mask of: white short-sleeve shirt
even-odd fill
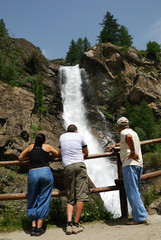
[[[87,147],[87,145],[82,135],[77,132],[68,132],[66,133],[61,135],[59,139],[59,148],[61,148],[61,153],[63,165],[64,167],[71,164],[81,162],[85,161],[84,160],[84,155],[83,157],[82,147]]]
[[[124,167],[130,165],[136,165],[142,167],[143,167],[143,162],[141,149],[140,142],[139,138],[136,132],[129,128],[126,128],[120,132],[120,156],[123,168]],[[127,159],[131,151],[130,150],[128,145],[126,141],[126,135],[128,135],[129,133],[132,137],[134,144],[135,151],[139,156],[139,162],[131,158],[129,159]]]

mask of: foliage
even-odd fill
[[[66,60],[69,64],[74,65],[79,63],[81,58],[82,57],[84,52],[90,47],[90,44],[87,38],[85,36],[84,41],[82,38],[78,38],[77,42],[76,43],[73,39],[71,42],[69,48],[69,50],[66,55]]]
[[[161,169],[161,152],[157,151],[159,152],[153,152],[155,153],[149,152],[145,153],[143,156],[144,164],[144,168],[152,171],[156,171]]]
[[[125,90],[126,88],[123,75],[121,74],[119,74],[114,80],[112,87],[109,93],[108,99],[109,105],[113,106],[112,107],[112,111],[115,112],[116,112],[119,107],[123,104],[123,102],[125,95],[126,90],[125,92]],[[121,98],[119,97],[122,96]]]
[[[35,74],[39,72],[41,68],[42,62],[40,57],[37,51],[33,51],[28,57],[25,64],[26,66],[26,70],[27,70],[29,74]]]
[[[0,38],[4,37],[2,38],[6,37],[10,36],[8,34],[8,30],[7,30],[4,22],[2,18],[0,20]]]
[[[84,209],[82,214],[81,217],[81,222],[91,222],[97,220],[103,220],[101,219],[105,220],[112,219],[113,215],[106,210],[104,205],[102,201],[101,202],[98,198],[94,198],[94,196],[89,202],[85,203]]]
[[[9,205],[6,205],[2,211],[0,221],[0,231],[7,231],[22,230],[22,228],[28,229],[30,225],[30,223],[26,214],[24,211],[19,211],[19,213],[15,207],[8,204]]]
[[[44,95],[44,89],[42,84],[39,84],[36,89],[36,98],[37,110],[40,116],[40,120],[42,120],[42,116],[44,109],[43,110],[44,101],[44,97],[43,99]]]
[[[153,42],[149,41],[147,44],[147,57],[154,59],[156,59],[158,55],[161,51],[161,45],[154,41]]]
[[[143,101],[139,104],[141,105],[132,105],[128,102],[126,101],[124,105],[125,109],[125,116],[129,119],[130,125],[130,127],[134,129],[138,134],[141,141],[144,140],[156,138],[158,137],[158,133],[159,133],[155,122],[153,113],[152,111],[145,100],[141,100]],[[156,148],[156,145],[147,145],[142,147],[143,152],[145,152],[153,150]]]
[[[144,201],[145,207],[148,207],[154,200],[158,199],[159,195],[154,186],[150,186],[148,189],[148,191],[146,195],[144,197]]]
[[[117,23],[117,19],[114,19],[113,14],[112,16],[110,12],[107,12],[103,19],[102,23],[100,23],[103,29],[102,29],[98,38],[99,43],[106,43],[110,42],[110,43],[122,46],[126,46],[128,47],[132,45],[132,39],[131,35],[128,34],[128,31],[126,27],[122,25],[121,26]]]

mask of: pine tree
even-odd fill
[[[110,42],[114,44],[117,44],[118,42],[119,25],[117,22],[117,19],[114,19],[110,12],[107,12],[103,19],[103,22],[99,24],[103,27],[103,28],[98,37],[99,44],[100,43],[105,43]]]
[[[8,31],[5,26],[5,24],[2,18],[0,20],[0,38],[4,37],[8,37],[9,35],[8,36]]]
[[[132,43],[132,39],[131,35],[128,34],[128,31],[126,27],[122,25],[121,24],[119,31],[119,35],[118,44],[121,46],[125,46],[129,47],[131,46],[133,42]]]
[[[114,19],[113,15],[110,14],[112,13],[107,12],[103,19],[103,22],[100,24],[103,28],[98,37],[99,44],[100,43],[106,43],[110,42],[110,43],[122,46],[126,46],[128,47],[132,45],[132,39],[131,35],[128,34],[128,31],[126,27],[122,25],[121,26],[117,23],[117,19]]]
[[[91,46],[89,41],[88,40],[86,36],[83,41],[83,52],[85,52],[89,47],[90,49],[90,45]]]
[[[72,40],[69,47],[69,51],[67,53],[66,57],[66,61],[70,63],[71,65],[75,64],[77,59],[76,60],[77,49],[76,44],[74,40]]]

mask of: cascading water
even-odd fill
[[[82,87],[81,70],[78,65],[73,67],[60,67],[59,71],[60,85],[62,97],[63,105],[63,112],[64,126],[66,129],[69,124],[74,124],[78,127],[78,131],[83,135],[87,143],[89,151],[89,154],[103,153],[104,151],[96,137],[91,134],[92,126],[89,126],[88,121],[85,114],[86,110],[84,106],[84,99],[82,95]],[[111,163],[108,158],[101,158],[97,159],[93,159],[85,161],[87,167],[87,171],[89,176],[95,185],[97,187],[101,187],[115,185],[114,181],[117,177],[117,172],[116,165]],[[99,193],[101,197],[104,202],[106,209],[114,214],[114,218],[120,216],[120,209],[119,196],[118,191],[112,191],[110,192]]]

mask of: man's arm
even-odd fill
[[[120,142],[115,144],[114,144],[109,147],[109,152],[111,152],[113,148],[120,146]]]
[[[82,149],[84,158],[86,158],[88,155],[88,148],[87,147],[83,147]]]
[[[137,161],[139,161],[139,157],[137,153],[135,151],[134,143],[132,137],[133,136],[129,134],[127,135],[126,136],[126,141],[129,147],[131,152],[129,156],[128,157],[129,160],[131,158]]]

